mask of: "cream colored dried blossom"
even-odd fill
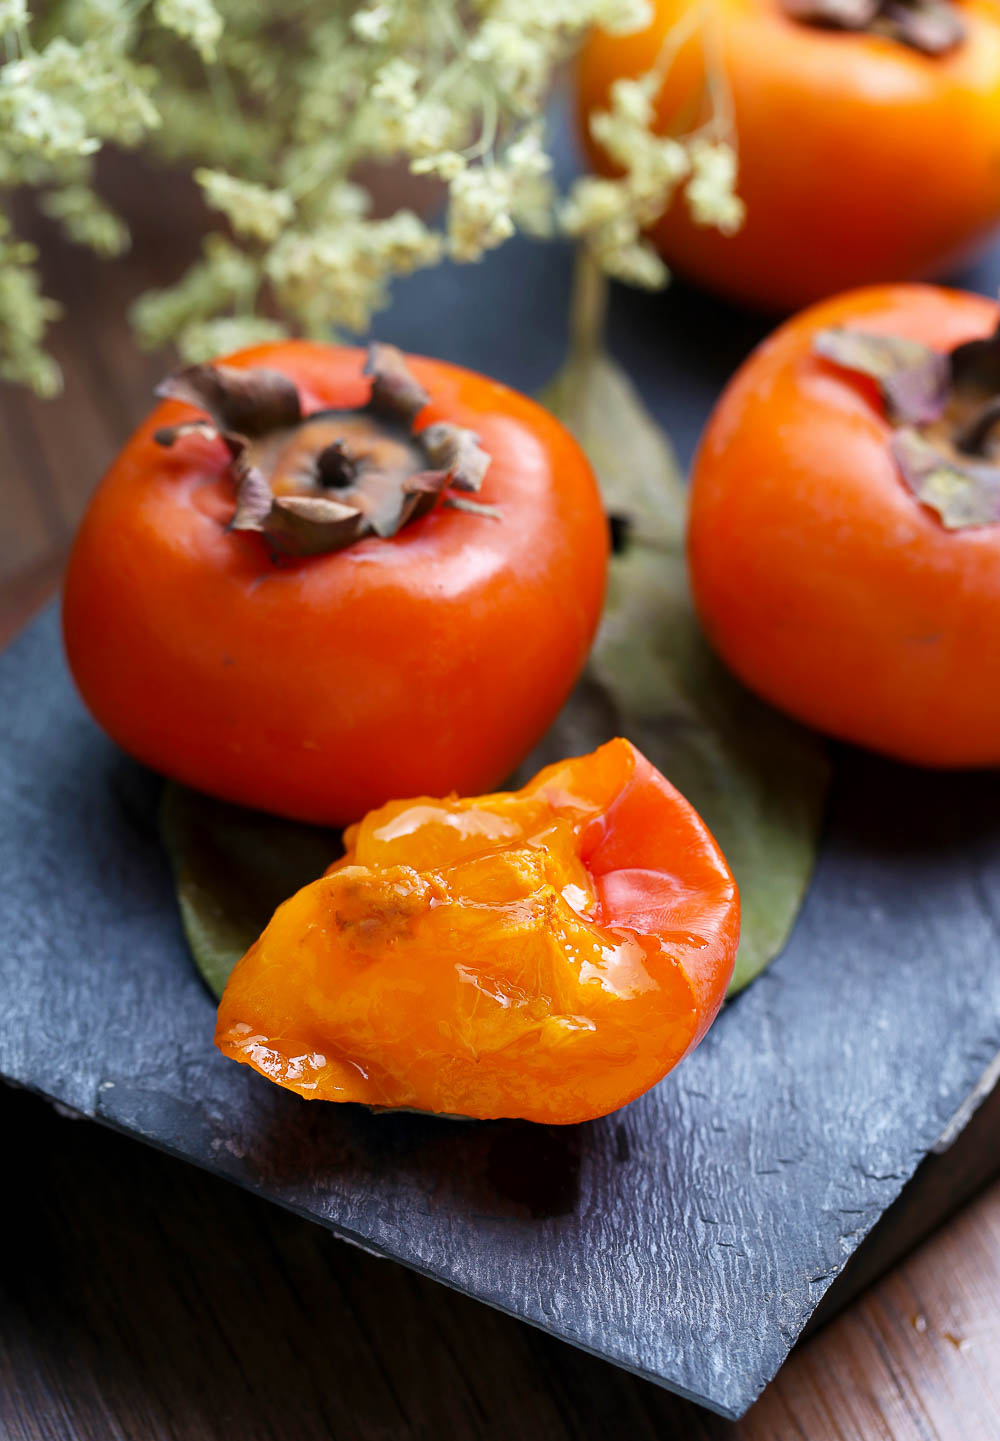
[[[611,113],[629,125],[647,129],[653,121],[656,86],[650,83],[650,76],[639,80],[627,78],[620,78],[613,82],[610,91],[610,97],[612,102]]]
[[[192,363],[199,362],[257,345],[281,339],[287,334],[285,327],[278,322],[256,315],[228,316],[190,324],[181,334],[178,346],[182,359]]]
[[[514,233],[515,228],[511,212],[512,197],[510,176],[497,166],[484,168],[467,168],[453,180],[450,186],[447,225],[449,252],[453,259],[466,262],[480,259],[485,252],[498,246]]]
[[[376,105],[387,107],[401,114],[411,111],[416,103],[416,87],[421,75],[417,67],[407,60],[396,57],[379,67],[374,76],[371,86],[371,99]]]
[[[42,396],[55,395],[62,386],[58,366],[40,348],[48,324],[60,314],[60,306],[40,294],[38,275],[33,266],[37,258],[34,247],[11,238],[6,220],[0,215],[0,379],[29,386]]]
[[[486,19],[479,32],[469,45],[469,57],[508,98],[509,102],[517,114],[531,114],[537,108],[549,77],[551,60],[547,46],[533,25],[499,17]]]
[[[728,235],[740,227],[744,207],[736,194],[737,160],[735,149],[718,134],[726,128],[726,117],[715,113],[690,136],[659,135],[654,132],[656,97],[664,79],[666,58],[673,54],[673,37],[667,35],[661,55],[648,73],[636,79],[620,78],[610,87],[610,108],[590,115],[591,135],[624,173],[620,180],[599,182],[587,177],[577,182],[561,212],[565,229],[584,242],[608,273],[636,284],[661,285],[667,278],[666,266],[640,237],[667,210],[680,189],[696,223],[714,226]]]
[[[282,306],[298,316],[306,333],[318,337],[328,336],[330,330],[365,330],[372,311],[384,303],[389,276],[409,273],[421,266],[436,263],[442,255],[443,238],[411,212],[401,211],[384,220],[346,219],[325,228],[287,231],[270,251],[265,262],[266,273]]]
[[[462,114],[443,99],[426,98],[415,105],[404,118],[403,131],[405,138],[405,148],[416,158],[441,154],[451,146],[459,146],[467,137],[467,122]]]
[[[381,66],[376,72],[371,85],[365,120],[369,146],[372,151],[389,156],[408,148],[412,127],[411,118],[418,107],[416,87],[421,75],[416,66],[404,59],[396,57]]]
[[[668,278],[667,268],[657,251],[647,241],[635,240],[612,246],[605,260],[604,269],[614,277],[629,284],[651,289],[660,288]]]
[[[202,189],[208,204],[225,215],[236,234],[249,236],[265,242],[274,241],[293,218],[294,207],[291,197],[283,191],[273,191],[251,182],[239,180],[223,172],[206,169],[197,169],[193,177]]]
[[[685,188],[685,196],[693,217],[698,224],[714,227],[729,235],[739,229],[744,215],[744,205],[735,193],[737,163],[735,154],[730,146],[697,138],[690,146],[692,174]]]
[[[432,175],[446,182],[454,181],[469,165],[465,155],[453,150],[445,150],[438,153],[415,158],[410,165],[411,172],[416,175]]]
[[[11,30],[15,30],[26,25],[28,20],[27,0],[0,0],[0,33]]]
[[[676,45],[673,31],[649,74],[614,84],[606,111],[592,117],[593,136],[622,171],[619,179],[580,178],[562,198],[554,182],[543,114],[554,78],[594,23],[619,34],[651,22],[647,0],[296,0],[131,0],[0,0],[0,190],[31,186],[71,238],[109,256],[126,247],[127,229],[94,192],[94,159],[105,144],[149,147],[162,160],[189,169],[231,233],[206,236],[201,256],[172,286],[143,297],[133,312],[136,329],[145,344],[175,343],[190,357],[280,335],[285,325],[312,336],[368,329],[374,311],[389,301],[393,279],[442,259],[474,261],[519,230],[543,236],[561,230],[585,244],[608,272],[636,284],[660,285],[666,272],[643,234],[679,194],[698,221],[731,230],[741,218],[725,114],[711,113],[689,137],[653,134],[655,99]],[[41,295],[33,252],[0,231],[0,374],[50,392],[58,375],[41,346],[55,306]],[[407,170],[428,188],[427,221],[405,208],[386,215],[387,176]]]
[[[12,132],[14,148],[37,152],[42,158],[51,160],[63,155],[91,155],[100,148],[100,140],[89,134],[85,116],[75,105],[60,100],[36,85],[26,63],[7,72],[8,85],[0,84],[0,121]],[[6,75],[0,73],[0,83]]]
[[[648,28],[654,17],[653,0],[598,0],[593,9],[593,22],[613,34],[627,34]]]
[[[210,63],[215,59],[217,46],[223,30],[222,18],[210,0],[156,0],[154,10],[157,22],[189,41],[205,61]]]
[[[150,66],[140,65],[97,42],[78,46],[57,35],[41,50],[0,68],[0,131],[12,149],[52,159],[64,154],[94,154],[108,138],[125,145],[136,144],[160,124],[159,114],[149,95],[156,78]]]
[[[367,8],[358,10],[351,16],[351,28],[355,35],[366,42],[377,43],[387,38],[391,16],[391,7],[387,4],[377,4]]]
[[[509,181],[511,215],[517,228],[529,234],[544,238],[553,234],[555,229],[556,195],[552,174],[552,157],[544,150],[544,134],[540,125],[535,124],[525,128],[518,137],[503,153],[502,159]]]
[[[67,184],[43,194],[40,205],[45,213],[60,223],[68,238],[91,249],[101,257],[114,257],[128,250],[130,238],[127,225],[107,207],[87,184]]]
[[[149,347],[156,347],[177,338],[183,343],[183,335],[224,311],[234,310],[246,314],[251,311],[260,281],[260,264],[233,245],[226,236],[211,233],[203,242],[202,256],[187,272],[181,281],[169,289],[148,292],[134,307],[133,318],[140,340]]]
[[[444,248],[443,239],[412,211],[402,210],[383,220],[368,223],[367,238],[369,246],[382,262],[388,263],[395,274],[408,274],[419,268],[436,263],[441,259]]]
[[[563,230],[569,235],[579,238],[619,218],[628,207],[628,191],[626,182],[588,176],[578,179],[561,209],[560,217]]]
[[[363,186],[346,180],[341,180],[332,184],[317,197],[317,215],[327,222],[349,218],[359,219],[369,214],[372,208],[372,195]]]

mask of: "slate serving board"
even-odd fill
[[[573,1129],[451,1123],[305,1103],[225,1060],[211,1046],[214,1008],[187,955],[154,822],[159,782],[119,754],[82,713],[62,664],[55,612],[48,613],[0,659],[0,1070],[6,1078],[238,1181],[377,1253],[394,1258],[723,1413],[741,1415],[775,1371],[832,1280],[941,1134],[1000,1050],[1000,775],[942,776],[917,772],[848,750],[838,752],[836,784],[816,877],[786,953],[725,1011],[696,1054],[652,1092],[618,1115]],[[531,391],[547,380],[562,355],[570,260],[564,251],[513,245],[473,273],[444,270],[405,285],[381,336],[478,367]],[[686,458],[720,384],[765,325],[678,289],[661,299],[618,294],[612,311],[611,342]],[[990,290],[999,260],[978,271],[979,288]]]

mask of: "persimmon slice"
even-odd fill
[[[573,1123],[603,1115],[629,1102],[662,1078],[701,1039],[720,1007],[733,966],[739,931],[739,901],[734,880],[711,834],[689,804],[628,741],[617,738],[591,754],[547,767],[519,792],[390,802],[347,831],[345,858],[282,905],[260,938],[235,968],[220,1003],[216,1043],[224,1053],[306,1097],[479,1118],[516,1117],[546,1123]]]

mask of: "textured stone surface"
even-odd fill
[[[115,751],[82,712],[64,670],[52,612],[0,658],[0,1069],[6,1077],[220,1173],[326,1225],[343,1237],[409,1265],[728,1414],[741,1413],[776,1369],[831,1280],[931,1147],[1000,1047],[1000,775],[934,776],[843,751],[818,872],[788,950],[722,1017],[696,1054],[655,1090],[621,1114],[571,1130],[453,1123],[302,1103],[213,1051],[213,1005],[186,954],[154,822],[158,782]],[[421,342],[418,316],[459,298],[449,271],[406,291],[389,335],[410,347],[439,351],[532,389],[558,361],[565,257],[521,250],[483,268],[479,322]],[[685,450],[720,380],[759,327],[678,292],[668,300],[619,302],[612,325],[619,351]]]

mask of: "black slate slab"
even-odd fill
[[[304,1103],[218,1056],[211,1046],[214,1007],[187,957],[154,824],[158,782],[115,751],[83,714],[62,665],[54,613],[48,614],[0,658],[0,1069],[5,1077],[207,1167],[326,1225],[344,1238],[396,1259],[729,1415],[741,1414],[776,1370],[833,1278],[945,1129],[1000,1048],[1000,775],[925,775],[853,752],[840,752],[830,820],[815,881],[786,954],[722,1015],[699,1051],[652,1092],[619,1115],[566,1131],[516,1123],[460,1124]],[[470,277],[445,270],[406,286],[383,336],[491,371],[526,389],[536,388],[559,363],[568,272],[566,254],[513,246]],[[611,321],[614,345],[685,454],[723,378],[763,325],[679,290],[664,298],[619,296]]]

